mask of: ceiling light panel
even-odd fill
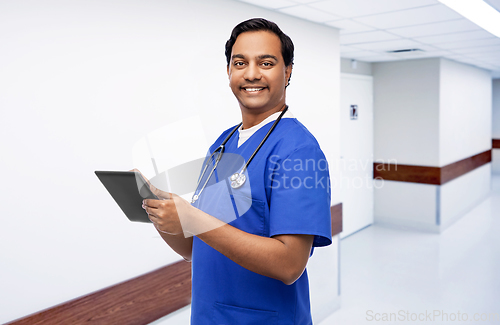
[[[428,44],[437,44],[447,42],[453,42],[473,40],[482,39],[487,39],[496,38],[495,36],[481,29],[476,31],[463,32],[450,34],[432,36],[413,38],[417,41]]]
[[[483,0],[498,11],[500,12],[500,0]]]
[[[309,7],[305,5],[299,5],[297,6],[281,9],[279,11],[287,14],[305,19],[315,22],[319,22],[322,23],[328,21],[339,20],[340,17]]]
[[[253,5],[271,9],[275,9],[293,6],[297,5],[296,3],[288,0],[271,0],[273,1],[267,0],[239,0],[242,2],[248,3]]]
[[[438,0],[442,3],[489,32],[500,38],[500,12],[482,0]]]
[[[326,23],[327,25],[340,29],[340,34],[343,35],[354,33],[364,32],[374,30],[374,28],[353,21],[348,19],[344,19],[342,20],[338,20]]]
[[[445,6],[440,4],[436,5],[388,13],[365,17],[356,18],[355,21],[381,29],[385,29],[408,26],[425,24],[462,18],[461,16],[452,10]]]
[[[462,18],[462,19],[427,24],[421,25],[398,28],[389,29],[387,31],[403,37],[411,38],[453,33],[460,32],[471,31],[481,29],[477,25],[473,23],[468,20]]]
[[[371,32],[355,33],[356,34],[341,35],[340,40],[341,44],[345,45],[363,43],[383,41],[398,39],[400,39],[400,37],[394,35],[383,31],[369,31]]]
[[[370,1],[362,0],[328,0],[326,1],[321,1],[310,4],[310,6],[336,15],[348,18],[371,15],[395,11],[436,4],[436,0],[368,0]]]

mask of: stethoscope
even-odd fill
[[[218,153],[217,158],[216,156],[214,165],[208,177],[202,187],[198,193],[193,195],[191,203],[195,203],[198,199],[203,191],[221,159],[225,149],[225,145],[231,137],[242,124],[242,122],[235,127],[218,148],[216,148],[209,158],[206,161],[205,166],[201,175],[198,180],[196,188],[195,193],[198,188],[203,177],[208,167],[208,164],[212,161],[214,156]],[[244,165],[240,172],[235,173],[230,177],[231,185],[232,189],[237,189],[244,185],[246,181],[246,177],[244,174],[248,166],[272,132],[287,110],[289,105],[285,105],[285,108],[273,124],[263,139],[248,160]]]

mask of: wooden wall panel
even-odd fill
[[[374,163],[374,179],[380,179],[396,181],[418,183],[436,185],[441,185],[452,180],[485,164],[491,162],[491,150],[488,150],[481,153],[461,160],[443,167],[435,167],[408,165],[392,164]]]
[[[35,325],[39,324],[48,325],[75,324],[108,325],[112,324],[129,325],[147,324],[189,304],[191,300],[191,263],[180,261],[130,280],[115,285],[28,316],[8,323],[8,325]]]
[[[445,166],[441,168],[441,180],[440,184],[443,184],[469,172],[487,163],[491,162],[492,155],[491,154],[491,149],[481,153],[459,161]]]
[[[413,165],[390,164],[374,163],[374,179],[380,179],[407,182],[428,184],[432,184],[436,185],[440,184],[440,168],[438,167],[417,166]]]

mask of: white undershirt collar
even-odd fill
[[[243,125],[240,126],[238,130],[239,131],[238,148],[257,131],[262,127],[272,121],[276,120],[282,112],[278,111],[278,112],[274,113],[258,124],[250,128],[242,130]],[[283,116],[282,118],[295,118],[292,113],[288,109]]]

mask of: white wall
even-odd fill
[[[492,155],[491,170],[493,174],[500,174],[500,149],[493,149],[492,151]]]
[[[390,226],[392,225],[406,227],[432,232],[439,232],[439,228],[437,224],[437,218],[439,205],[438,196],[439,186],[434,185],[382,180],[375,180],[374,199],[374,207],[375,223],[383,225]]]
[[[485,151],[491,149],[492,92],[490,72],[479,68],[445,59],[441,59],[440,70],[440,93],[439,128],[440,166],[444,166],[449,164]],[[444,229],[473,207],[483,200],[490,190],[490,183],[491,165],[487,164],[441,186],[440,193],[440,212],[439,219],[440,227]]]
[[[341,110],[340,114],[341,144],[341,154],[342,160],[341,175],[343,228],[340,238],[344,238],[373,223],[373,114],[373,77],[365,75],[341,73]],[[351,120],[350,113],[351,105],[358,105],[358,116],[357,120]]]
[[[424,59],[377,63],[373,63],[374,89],[374,156],[375,160],[387,162],[395,159],[400,164],[438,166],[439,162],[439,111],[439,59]]]
[[[500,79],[494,79],[492,82],[492,134],[493,138],[498,139],[500,139]]]
[[[454,179],[441,186],[439,195],[440,205],[439,218],[440,228],[444,230],[470,210],[476,206],[489,195],[491,186],[491,164],[486,164]]]
[[[500,139],[500,79],[494,79],[492,82],[492,91],[493,95],[492,104],[492,139]],[[492,149],[492,161],[491,165],[492,173],[500,174],[500,149]]]
[[[441,167],[469,157],[487,150],[491,147],[491,79],[488,71],[467,65],[444,59],[434,58],[373,64],[375,108],[375,161],[387,162],[392,158],[399,164]],[[490,187],[489,178],[484,178],[492,166],[488,164],[440,186],[389,181],[377,181],[375,189],[375,221],[379,223],[411,227],[428,231],[439,232],[445,229],[486,196]]]
[[[479,68],[445,59],[441,59],[440,66],[440,81],[439,88],[440,92],[439,117],[439,166],[443,166],[491,149],[491,111],[492,97],[490,72]]]
[[[344,73],[367,75],[371,76],[372,74],[372,63],[368,62],[359,61],[355,60],[355,65],[352,64],[352,60],[347,58],[341,58],[341,72]]]
[[[290,109],[317,137],[332,165],[339,154],[338,108],[339,70],[338,34],[336,30],[234,1],[216,0],[163,1],[113,0],[61,1],[4,1],[0,3],[0,27],[9,33],[0,34],[2,49],[0,64],[1,156],[0,167],[4,172],[1,194],[0,267],[0,322],[8,321],[131,278],[180,259],[160,238],[150,225],[129,223],[94,174],[94,170],[127,170],[132,168],[132,148],[134,143],[150,131],[186,117],[201,115],[207,142],[211,143],[224,129],[240,121],[238,106],[229,88],[225,69],[224,44],[234,26],[241,21],[259,15],[275,21],[293,40],[297,50],[292,82],[288,92]],[[338,281],[335,269],[331,275],[324,273],[325,281]],[[337,259],[337,247],[325,248],[333,259]],[[332,204],[339,196],[334,191]]]

